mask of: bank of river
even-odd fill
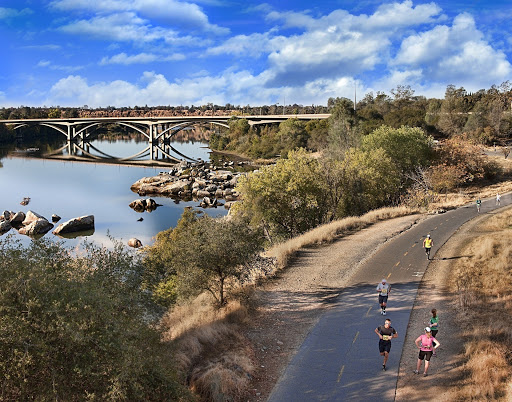
[[[142,177],[153,176],[167,169],[160,167],[145,167],[30,158],[18,153],[13,156],[6,155],[1,159],[0,178],[2,193],[0,200],[0,210],[23,211],[35,211],[50,220],[52,214],[57,214],[62,218],[61,222],[78,216],[95,215],[95,232],[86,239],[108,246],[111,242],[109,236],[125,242],[132,237],[138,237],[144,244],[150,244],[157,233],[175,225],[185,207],[197,207],[198,201],[178,202],[166,197],[153,197],[157,203],[163,205],[151,212],[137,213],[127,205],[140,196],[130,190],[130,186]],[[129,141],[96,143],[102,151],[115,155],[131,155],[142,145]],[[209,159],[209,151],[203,143],[177,143],[174,146],[187,155],[196,158]],[[214,217],[227,214],[227,210],[221,207],[203,210]],[[82,242],[84,237],[64,240],[67,245],[74,246]],[[11,233],[23,242],[28,243],[30,239],[12,230],[1,238]],[[30,197],[30,203],[25,206],[19,205],[24,197]],[[61,239],[49,232],[43,237],[57,240]]]

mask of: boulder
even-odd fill
[[[11,215],[10,221],[11,225],[12,226],[17,228],[22,226],[22,224],[25,219],[26,218],[25,213],[21,211]]]
[[[159,205],[153,199],[149,198],[147,199],[139,199],[132,201],[129,205],[131,208],[138,212],[148,211],[152,211],[156,209]]]
[[[164,194],[176,195],[180,192],[182,192],[190,189],[191,183],[191,181],[187,180],[181,180],[168,184],[161,188],[161,193]]]
[[[11,225],[9,221],[3,220],[1,221],[0,222],[0,235],[2,235],[10,230],[12,226]]]
[[[130,238],[128,241],[128,246],[135,248],[139,248],[142,247],[142,243],[139,239],[135,238]]]
[[[19,229],[19,233],[30,236],[41,235],[46,233],[54,227],[54,225],[44,218],[39,218],[36,220],[32,220],[29,224],[25,225]]]
[[[59,221],[61,218],[61,217],[55,214],[53,214],[51,218],[54,223]]]
[[[39,219],[43,219],[47,220],[43,216],[33,211],[29,210],[26,214],[25,218],[22,223],[23,226],[26,226],[33,222],[39,220]]]
[[[66,222],[60,224],[52,233],[56,235],[75,232],[81,232],[83,231],[94,230],[94,216],[89,214],[88,216],[84,216],[71,219]]]

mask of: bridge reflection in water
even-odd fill
[[[169,142],[147,144],[142,150],[132,155],[124,157],[109,154],[103,151],[89,141],[68,141],[65,145],[51,152],[47,153],[41,154],[42,158],[81,161],[128,164],[147,165],[160,165],[173,164],[185,160],[195,162],[199,160],[188,156],[179,151]]]

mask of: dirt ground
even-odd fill
[[[338,292],[334,293],[325,289],[342,288],[361,263],[389,239],[406,230],[421,220],[429,218],[425,215],[415,215],[384,221],[340,239],[330,244],[301,250],[291,265],[261,287],[256,293],[258,309],[256,317],[246,329],[246,335],[255,346],[257,369],[248,394],[242,399],[249,401],[266,401],[278,379],[301,344],[322,313],[330,306],[329,300],[338,296]],[[486,218],[485,215],[466,224],[444,245],[438,249],[423,278],[411,316],[400,363],[396,401],[424,401],[426,395],[435,395],[436,400],[445,401],[454,400],[452,392],[461,386],[461,372],[463,363],[461,355],[462,341],[458,336],[455,312],[456,308],[454,297],[444,285],[449,275],[451,262],[461,257],[459,250],[475,232],[476,225]],[[414,341],[423,331],[431,316],[430,311],[434,307],[439,311],[440,329],[437,336],[441,344],[436,357],[432,358],[428,377],[414,375],[418,353]]]

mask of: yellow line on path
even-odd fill
[[[408,251],[407,251],[402,255],[405,256],[408,254]]]
[[[398,261],[395,265],[396,268],[399,264],[400,266],[400,261]]]
[[[343,365],[340,370],[339,374],[338,375],[337,382],[339,383],[344,370],[345,366]]]
[[[354,344],[356,341],[358,337],[359,333],[359,332],[358,330],[353,340],[352,344]]]
[[[391,275],[391,273],[389,273],[387,277],[387,279],[389,279]]]
[[[414,247],[416,246],[416,243],[415,243],[411,246]]]
[[[371,306],[370,306],[365,316],[368,317],[370,312],[372,308]]]

